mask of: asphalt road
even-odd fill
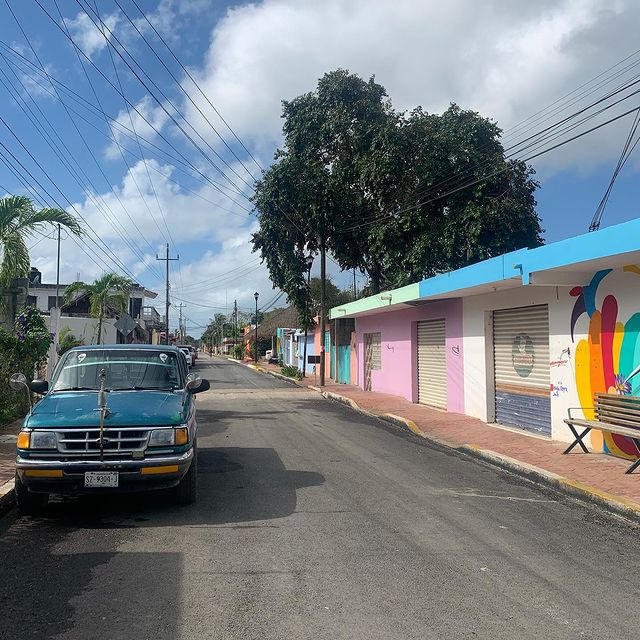
[[[198,367],[213,387],[199,398],[199,463],[200,499],[196,505],[181,509],[167,504],[163,494],[98,499],[67,499],[54,502],[46,519],[19,518],[15,512],[0,519],[0,638],[10,640],[51,638],[72,640],[275,639],[411,639],[506,638],[511,639],[640,638],[638,527],[534,486],[491,467],[429,447],[422,440],[303,390],[236,364],[202,358]]]

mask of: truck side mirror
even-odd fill
[[[49,383],[45,380],[35,379],[28,385],[30,390],[37,394],[42,395],[46,394],[49,388]]]

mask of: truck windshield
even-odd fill
[[[177,359],[177,354],[171,351],[132,349],[105,349],[70,351],[63,358],[52,380],[52,391],[75,390],[98,390],[100,385],[99,375],[101,370],[105,369],[105,390],[139,390],[144,389],[170,390],[183,387],[183,375]]]

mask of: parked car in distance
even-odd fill
[[[198,353],[198,352],[197,348],[192,345],[190,345],[190,347],[192,358],[193,365],[195,365],[197,361]]]
[[[187,364],[189,368],[193,366],[193,362],[190,349],[188,346],[179,346],[178,349],[184,354]]]
[[[43,380],[35,380],[29,384],[24,374],[13,374],[10,385],[16,390],[28,389],[43,396],[33,407],[25,419],[17,441],[15,492],[18,506],[23,514],[36,514],[46,506],[50,494],[85,494],[163,489],[171,489],[178,504],[195,502],[197,490],[197,431],[195,394],[209,389],[209,382],[188,371],[184,359],[176,347],[156,345],[96,345],[73,348],[63,355],[54,372],[50,384]]]
[[[185,344],[177,345],[177,347],[181,350],[187,350],[191,356],[191,362],[189,366],[195,365],[196,364],[197,356],[197,352],[193,346]]]

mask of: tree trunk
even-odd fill
[[[101,339],[102,329],[104,310],[104,306],[101,302],[99,316],[98,329],[97,340],[97,344],[101,344]]]

